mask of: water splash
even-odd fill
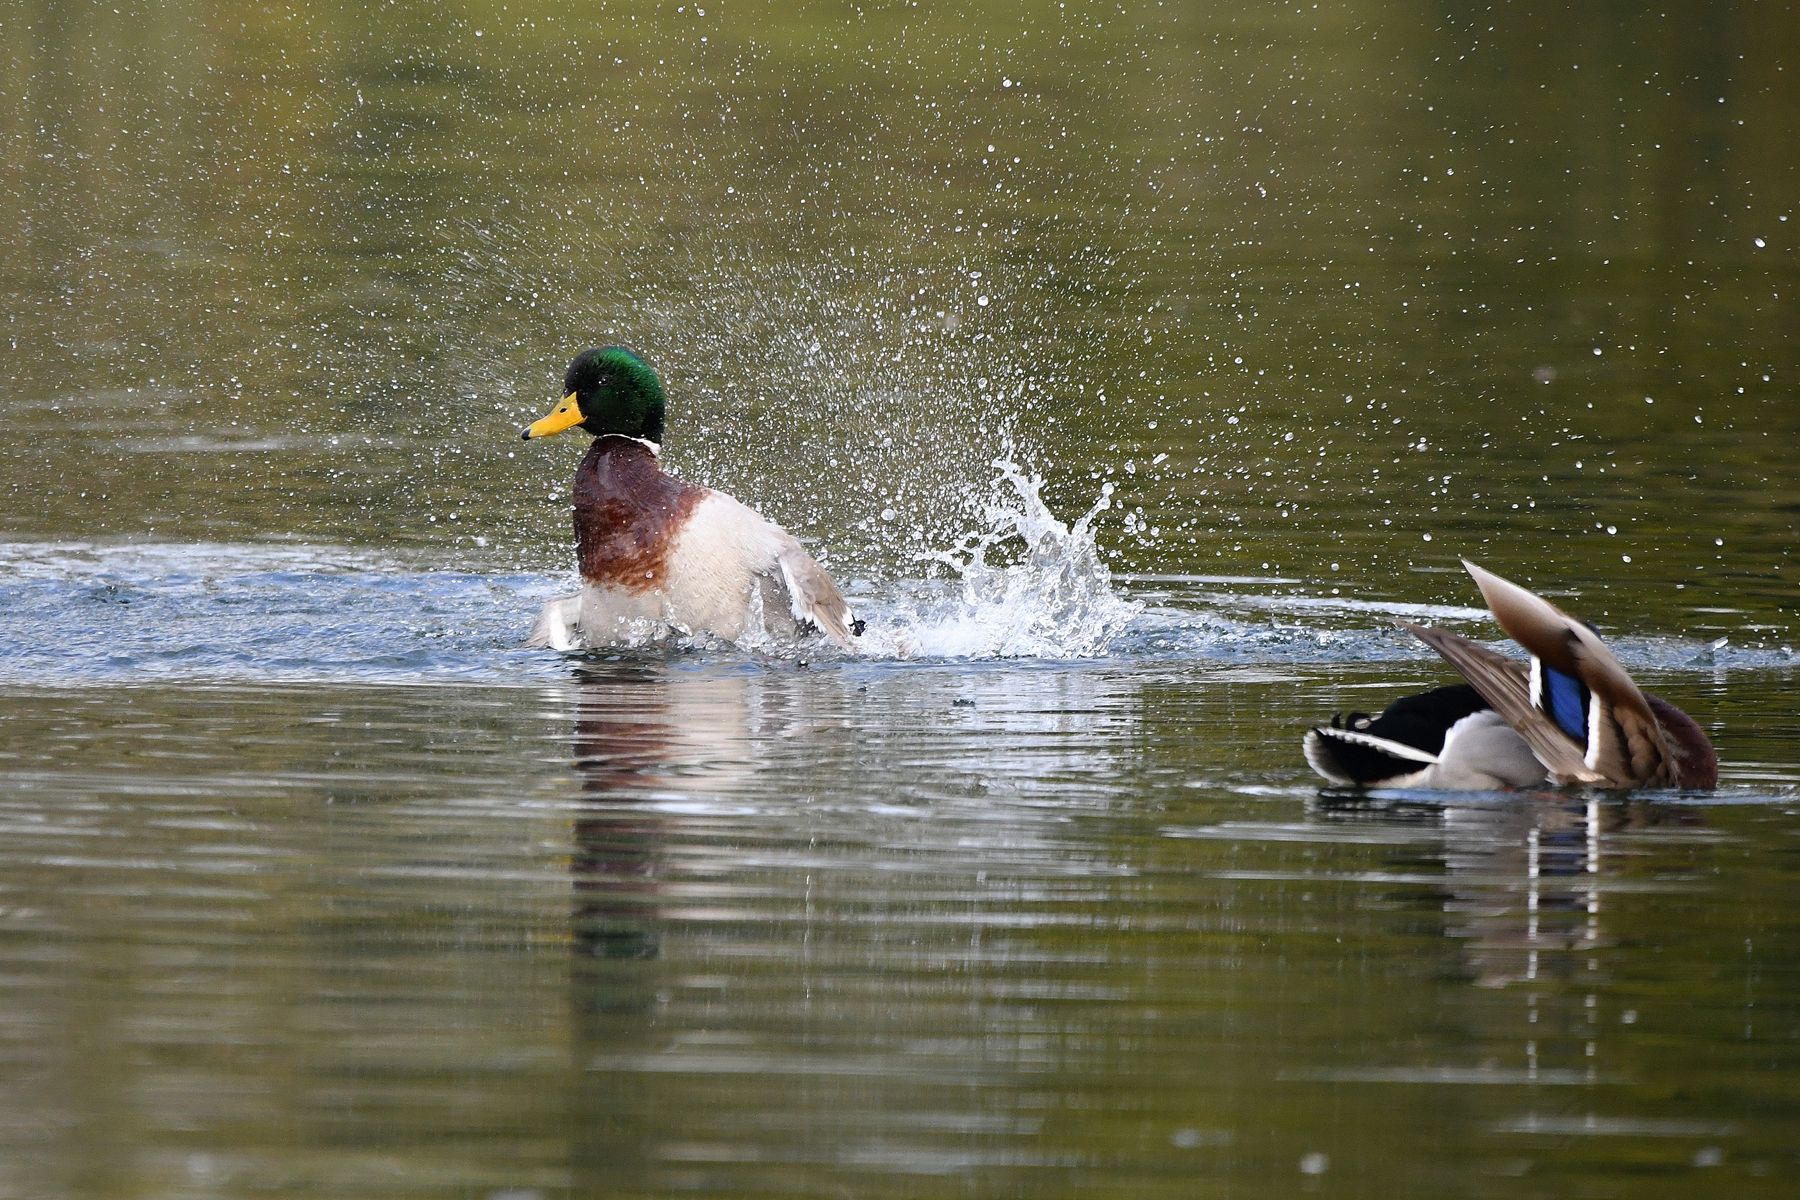
[[[1092,507],[1070,527],[1057,519],[1041,497],[1043,478],[1028,474],[1016,464],[1002,458],[990,464],[999,472],[985,508],[983,528],[966,534],[954,548],[918,556],[953,573],[955,586],[949,593],[921,584],[900,592],[886,611],[875,612],[867,642],[871,654],[907,658],[1088,658],[1103,655],[1143,608],[1118,594],[1095,543],[1094,524],[1112,505],[1112,484],[1105,485]]]

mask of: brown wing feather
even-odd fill
[[[1603,641],[1586,625],[1529,591],[1464,559],[1464,565],[1478,585],[1489,608],[1504,631],[1521,646],[1556,669],[1577,677],[1609,706],[1630,711],[1654,729],[1655,716],[1634,681]]]
[[[1597,771],[1605,775],[1610,782],[1624,787],[1672,781],[1672,775],[1667,768],[1667,754],[1665,740],[1653,717],[1647,721],[1639,714],[1629,709],[1603,705],[1600,719],[1590,731],[1589,754]]]
[[[1586,766],[1581,747],[1531,704],[1528,673],[1525,665],[1446,630],[1403,622],[1400,626],[1411,632],[1457,669],[1507,723],[1522,736],[1553,779],[1560,783],[1600,782],[1602,778]]]
[[[1547,665],[1579,679],[1601,703],[1600,720],[1591,728],[1586,760],[1592,763],[1589,779],[1623,787],[1674,781],[1675,775],[1669,743],[1646,697],[1603,641],[1587,626],[1523,587],[1465,560],[1463,565],[1478,585],[1491,612],[1508,635]]]

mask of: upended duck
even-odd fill
[[[1445,630],[1401,623],[1443,657],[1469,681],[1397,700],[1377,717],[1355,712],[1307,732],[1303,744],[1307,761],[1317,773],[1336,785],[1478,790],[1580,784],[1611,788],[1664,787],[1707,790],[1716,786],[1719,760],[1699,724],[1672,703],[1640,690],[1591,627],[1522,587],[1464,560],[1497,623],[1531,655],[1528,663],[1509,658]]]
[[[582,586],[579,592],[546,603],[525,645],[569,649],[638,644],[677,635],[708,635],[734,641],[758,629],[776,638],[798,640],[819,635],[848,650],[863,630],[835,582],[792,535],[727,494],[681,481],[662,470],[659,448],[664,435],[665,397],[661,381],[649,364],[627,348],[612,346],[583,351],[566,370],[563,400],[521,434],[528,441],[579,427],[596,438],[574,474],[573,516]]]

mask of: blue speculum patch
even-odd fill
[[[1544,681],[1543,706],[1559,728],[1585,747],[1587,743],[1586,711],[1590,694],[1588,689],[1578,678],[1542,664],[1542,672]]]

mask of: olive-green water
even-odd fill
[[[1800,507],[1800,16],[1782,4],[1516,4],[432,5],[0,4],[0,1199],[51,1197],[1077,1196],[1792,1196],[1800,1182],[1800,632],[1793,572]],[[715,645],[581,662],[517,647],[537,605],[572,580],[566,497],[580,437],[522,446],[577,349],[611,340],[643,350],[671,385],[670,467],[754,503],[818,549],[872,624],[871,653],[804,663]],[[1297,745],[1307,725],[1450,677],[1394,620],[1424,618],[1490,638],[1458,556],[1500,569],[1597,623],[1641,681],[1695,714],[1725,763],[1714,794],[1321,793]]]

